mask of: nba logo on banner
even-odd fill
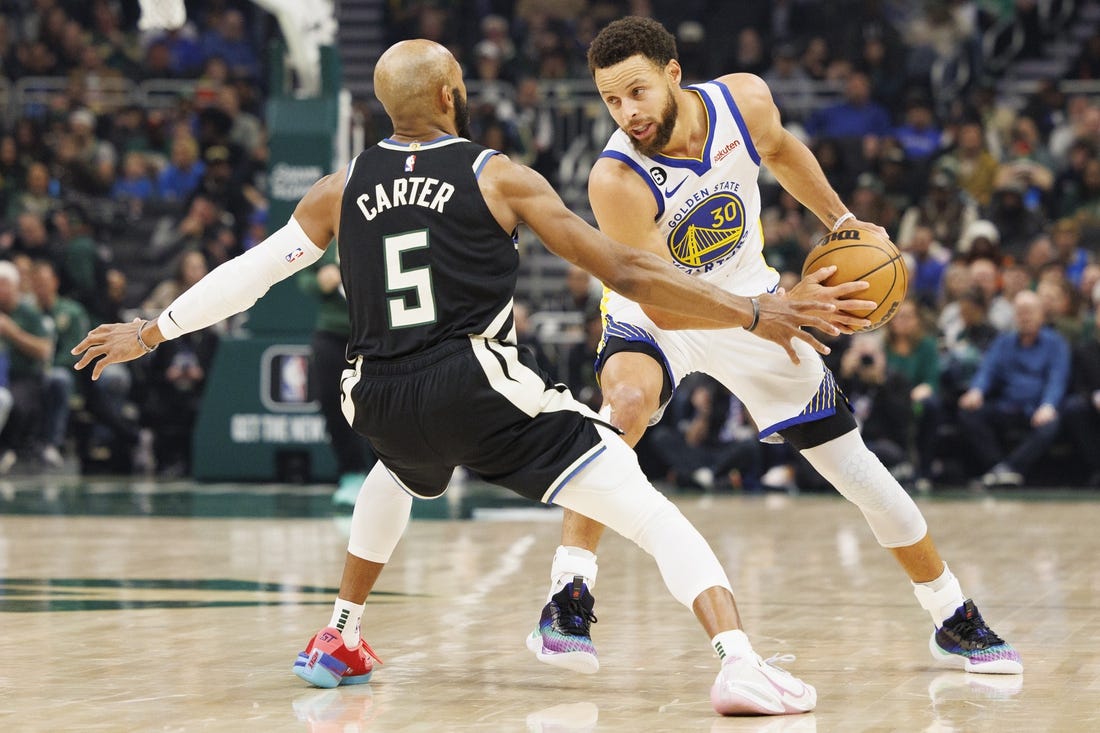
[[[404,167],[404,171],[408,173],[413,172],[415,164],[416,157],[415,153],[407,157],[405,161]]]

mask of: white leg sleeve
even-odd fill
[[[364,480],[354,507],[348,548],[349,553],[370,562],[387,563],[408,524],[413,498],[399,486],[379,460]]]
[[[927,534],[927,525],[917,506],[877,457],[867,448],[857,430],[853,430],[821,445],[800,452],[814,468],[846,498],[860,508],[880,545],[887,548],[911,546],[921,540]]]
[[[677,600],[690,609],[699,594],[714,586],[731,589],[726,574],[706,541],[674,505],[648,482],[638,465],[636,455],[617,435],[602,427],[598,427],[607,447],[603,454],[562,489],[554,502],[595,520],[637,544],[654,557],[668,589]]]

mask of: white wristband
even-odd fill
[[[849,220],[853,220],[856,218],[854,214],[849,211],[841,215],[836,221],[832,227],[831,231],[835,232],[839,229],[842,224]]]

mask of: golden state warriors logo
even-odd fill
[[[707,197],[695,205],[687,215],[683,217],[669,236],[668,245],[675,263],[685,268],[712,268],[732,255],[740,245],[745,228],[745,213],[743,201],[735,193],[723,191]]]

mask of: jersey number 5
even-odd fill
[[[429,247],[428,230],[420,230],[385,237],[383,241],[385,262],[386,286],[387,293],[402,293],[387,299],[390,327],[394,329],[411,327],[435,322],[437,318],[432,286],[431,272],[428,266],[406,269],[402,262],[402,253]],[[415,290],[415,296],[411,298],[409,293],[404,291]],[[415,301],[416,305],[409,305],[409,301]]]

